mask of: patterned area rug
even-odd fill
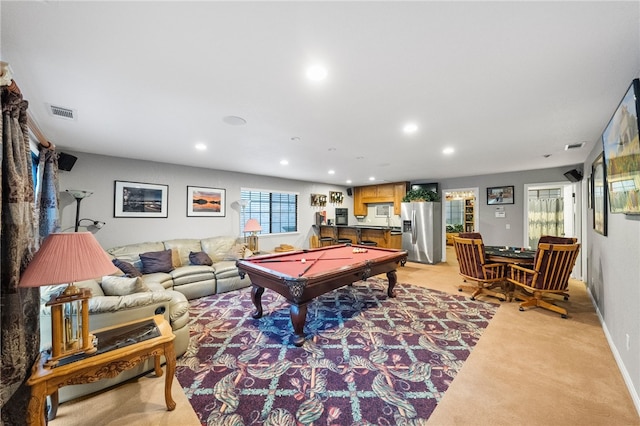
[[[424,425],[496,311],[497,305],[406,284],[396,285],[397,298],[387,298],[387,281],[374,277],[334,291],[315,300],[309,305],[305,330],[307,339],[302,347],[293,346],[288,302],[274,292],[266,290],[262,298],[264,316],[257,320],[250,317],[254,309],[249,288],[194,300],[191,305],[191,341],[187,353],[178,359],[177,378],[204,425],[411,425]]]

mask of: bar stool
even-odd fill
[[[329,246],[334,244],[335,242],[335,238],[331,236],[322,236],[321,234],[320,227],[317,225],[313,224],[312,226],[313,228],[315,233],[317,234],[320,247]],[[335,231],[334,229],[334,233],[335,235]]]
[[[362,240],[361,235],[361,229],[358,228],[356,232],[357,234],[358,243],[359,245],[370,246],[377,246],[377,242],[369,240]]]

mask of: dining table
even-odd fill
[[[485,246],[485,257],[487,261],[494,262],[532,265],[535,258],[536,250],[532,250],[528,248],[507,246]]]
[[[487,262],[498,263],[517,264],[529,267],[533,267],[536,251],[528,248],[507,246],[485,246],[485,258]],[[514,285],[505,279],[501,284],[507,297],[507,301],[513,300],[515,296],[514,293],[515,290]]]

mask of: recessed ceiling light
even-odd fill
[[[375,181],[375,177],[372,176],[367,180],[371,181]]]
[[[442,154],[448,155],[453,154],[455,152],[454,148],[450,147],[446,147],[448,148],[444,148],[442,152],[444,153]]]
[[[347,185],[348,184],[351,184],[352,182],[352,180],[348,179],[350,180],[346,180]]]
[[[412,134],[416,132],[417,132],[418,128],[417,124],[413,123],[407,123],[403,128],[403,132],[406,134]]]
[[[199,143],[195,145],[195,148],[200,151],[203,151],[207,149],[207,147],[206,145],[202,143]]]
[[[244,125],[246,124],[246,120],[241,117],[235,116],[226,116],[221,120],[227,124],[237,126]]]
[[[335,171],[333,170],[329,170],[328,173],[329,174],[333,175],[334,173],[335,175]]]
[[[317,64],[310,66],[307,70],[306,75],[309,80],[316,81],[320,81],[324,80],[327,76],[328,72],[326,68],[321,65]]]
[[[288,160],[284,159],[280,161],[280,164],[283,165],[287,165],[289,164]]]

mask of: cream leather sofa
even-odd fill
[[[102,286],[102,277],[76,283],[77,287],[86,287],[91,289],[92,297],[89,301],[89,321],[91,330],[112,326],[160,314],[169,322],[176,337],[174,344],[176,356],[181,356],[187,349],[189,342],[189,329],[188,300],[251,286],[249,277],[241,278],[235,265],[236,259],[251,255],[244,245],[238,244],[235,237],[213,237],[204,239],[177,239],[165,241],[140,243],[111,248],[105,251],[113,258],[129,263],[140,271],[144,271],[141,254],[171,250],[171,271],[142,274],[141,278],[148,290],[120,296],[106,295]],[[124,372],[112,379],[104,379],[94,383],[62,387],[59,392],[59,400],[62,402],[95,392],[137,376],[153,369],[153,360],[149,359],[132,369]],[[49,308],[44,306],[52,294],[60,292],[62,286],[43,287],[41,294],[42,307],[40,316],[41,332],[41,348],[46,348],[51,346],[51,321]],[[209,265],[190,265],[189,254],[205,251],[213,263]],[[119,272],[113,275],[124,275]]]

